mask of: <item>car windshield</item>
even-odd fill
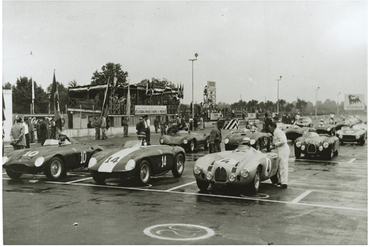
[[[240,129],[231,131],[230,134],[241,134],[251,132],[251,130],[244,128],[246,129]]]
[[[310,120],[311,119],[304,117],[299,118],[299,121],[302,122],[309,122]]]
[[[142,145],[142,140],[134,140],[130,141],[127,141],[124,146],[124,148],[137,147],[143,146]]]
[[[185,130],[184,130],[180,130],[176,133],[181,134],[187,134],[190,132]]]
[[[351,129],[349,126],[344,126],[340,129],[343,131],[347,131]]]
[[[363,125],[353,125],[352,128],[354,130],[360,130],[365,128],[365,126]]]
[[[55,139],[46,139],[43,146],[57,146],[59,145],[59,141]]]

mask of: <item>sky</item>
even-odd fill
[[[45,89],[51,84],[54,70],[57,80],[67,87],[69,82],[75,80],[79,86],[90,84],[93,73],[109,62],[121,64],[123,71],[127,71],[131,83],[135,84],[144,79],[165,78],[175,84],[184,84],[184,103],[190,103],[194,91],[194,102],[202,102],[204,85],[209,81],[216,82],[216,102],[234,103],[240,100],[276,101],[278,97],[290,102],[300,99],[312,102],[329,99],[343,101],[344,94],[364,94],[367,101],[368,43],[368,1],[330,1],[108,1],[2,1],[2,8],[2,81],[15,84],[18,77],[30,77]],[[191,63],[195,53],[199,54],[197,60]],[[192,86],[192,74],[194,78],[194,88]]]

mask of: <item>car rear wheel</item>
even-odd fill
[[[184,170],[185,164],[185,159],[183,154],[180,153],[175,156],[174,163],[172,169],[172,173],[174,177],[181,177],[182,174]]]
[[[51,180],[57,180],[61,178],[62,176],[66,174],[63,161],[58,157],[53,157],[49,163],[46,167],[45,172],[46,177]]]
[[[136,178],[137,182],[141,185],[147,184],[149,181],[151,175],[150,166],[148,162],[149,161],[143,160],[140,164],[138,168]]]
[[[11,171],[7,169],[6,168],[6,172],[9,177],[13,179],[19,179],[21,177],[22,173],[18,173]]]
[[[247,192],[249,192],[253,194],[259,193],[258,192],[260,185],[260,171],[259,167],[256,171],[255,175],[252,181],[248,184],[247,188]]]
[[[206,191],[208,189],[209,185],[209,184],[208,182],[200,181],[197,180],[196,183],[197,181],[197,185],[200,191]]]
[[[195,148],[195,141],[193,140],[192,139],[189,143],[188,149],[190,152],[194,152]]]

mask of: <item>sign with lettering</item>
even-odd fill
[[[135,115],[143,115],[147,114],[148,115],[163,114],[167,114],[167,106],[163,105],[136,105],[135,108]]]

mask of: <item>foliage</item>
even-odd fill
[[[4,89],[8,89],[6,90],[12,89],[12,86],[10,82],[5,83],[2,87]]]
[[[58,89],[59,97],[60,110],[62,113],[67,111],[66,107],[69,101],[68,90],[63,84],[57,81],[57,85]],[[47,88],[48,95],[50,95],[52,87],[52,82]],[[49,96],[48,98],[48,105],[49,103]]]
[[[307,102],[303,100],[297,99],[297,102],[295,108],[300,111],[300,113],[302,116],[305,112],[305,109],[307,105]]]
[[[68,87],[74,88],[72,87],[77,87],[78,85],[76,80],[73,80],[68,83]]]
[[[128,76],[128,72],[124,72],[122,69],[120,64],[108,63],[106,65],[102,66],[101,70],[103,70],[101,72],[95,71],[91,79],[91,85],[105,85],[107,82],[108,76],[109,78],[109,84],[110,82],[112,86],[113,84],[113,78],[116,77],[118,85],[122,84],[122,85],[126,83],[126,79]]]
[[[173,89],[176,88],[178,88],[178,86],[174,84],[170,81],[165,78],[162,79],[164,80],[161,80],[157,78],[151,78],[151,83],[154,83],[154,86],[158,88],[162,88],[169,87]],[[140,82],[136,84],[139,86],[145,86],[145,88],[149,81],[150,83],[149,79],[144,79]]]

